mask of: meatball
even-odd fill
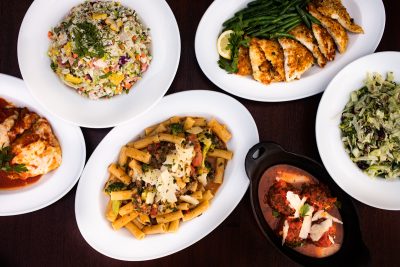
[[[298,218],[290,218],[290,217],[286,219],[288,223],[289,227],[287,235],[284,243],[291,247],[297,247],[303,245],[303,244],[305,240],[299,237],[302,225],[302,219]],[[284,222],[283,224],[282,222],[282,227],[279,229],[283,229]],[[283,235],[283,230],[282,233]]]
[[[297,194],[299,194],[300,193],[298,189],[294,188],[292,185],[285,182],[281,180],[273,184],[270,188],[268,192],[268,203],[272,209],[286,216],[288,216],[294,214],[295,210],[289,206],[289,202],[287,200],[286,195],[288,191],[291,191]]]
[[[328,247],[332,245],[333,244],[329,238],[330,235],[332,239],[333,238],[334,238],[336,234],[336,226],[334,225],[332,225],[327,232],[326,231],[318,241],[314,241],[313,244],[318,247]]]
[[[331,197],[329,190],[326,186],[318,184],[309,184],[302,187],[302,195],[306,197],[307,197],[307,203],[308,203],[313,206],[318,210],[322,209],[327,210],[331,209],[335,203],[336,202],[336,198]]]

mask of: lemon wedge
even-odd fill
[[[231,59],[231,51],[228,47],[230,35],[235,32],[231,31],[233,30],[226,30],[228,31],[224,31],[219,37],[217,41],[217,46],[218,52],[220,56],[227,59]]]

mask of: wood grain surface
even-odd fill
[[[155,260],[131,263],[111,259],[97,252],[88,245],[78,230],[74,212],[75,186],[68,194],[54,204],[35,212],[18,216],[0,217],[0,266],[219,266],[298,266],[284,256],[263,237],[258,229],[251,210],[248,191],[233,213],[217,228],[204,238],[190,247],[172,255]],[[314,125],[316,113],[321,94],[301,100],[282,103],[262,103],[236,98],[248,108],[257,124],[261,140],[278,142],[287,150],[307,156],[320,161],[315,139]],[[197,63],[194,50],[194,38],[198,23],[212,0],[169,0],[168,2],[177,20],[182,40],[182,51],[177,74],[167,94],[194,89],[205,89],[223,92],[202,73]],[[361,230],[366,244],[370,250],[373,266],[400,266],[400,257],[397,253],[400,242],[400,213],[376,209],[354,201],[359,217]],[[20,25],[24,16],[32,1],[26,0],[11,1],[0,0],[0,72],[21,78],[17,57],[17,39]],[[386,30],[377,51],[395,51],[400,49],[400,38],[398,13],[400,2],[384,0],[386,11]],[[110,129],[92,129],[82,128],[85,138],[88,157]]]

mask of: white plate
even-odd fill
[[[110,257],[123,260],[136,261],[153,259],[165,256],[183,249],[198,241],[218,226],[233,210],[242,198],[248,187],[249,181],[244,170],[244,162],[246,154],[251,147],[259,141],[257,128],[252,117],[245,107],[234,99],[223,94],[209,91],[197,90],[199,91],[189,91],[170,95],[162,99],[159,104],[148,113],[126,124],[116,127],[103,139],[90,158],[81,177],[76,194],[75,209],[77,223],[81,233],[87,242],[95,249],[101,253]],[[102,191],[108,176],[107,168],[110,163],[115,162],[122,146],[141,135],[146,127],[160,122],[175,115],[197,115],[209,118],[213,117],[227,125],[232,134],[232,138],[228,144],[228,148],[234,151],[234,157],[228,164],[225,175],[224,182],[211,203],[210,207],[203,215],[188,222],[182,223],[177,233],[151,236],[147,236],[142,240],[136,240],[125,228],[115,232],[104,215],[108,199]]]
[[[301,79],[288,83],[284,82],[271,84],[267,86],[254,80],[253,78],[229,74],[218,66],[217,62],[219,58],[216,45],[217,39],[222,30],[222,26],[223,22],[232,17],[235,12],[245,7],[249,0],[216,0],[210,6],[201,20],[198,27],[195,40],[195,50],[197,59],[202,70],[209,79],[220,88],[230,93],[246,99],[268,102],[286,101],[298,99],[313,95],[323,91],[329,82],[339,70],[352,61],[360,57],[374,52],[380,41],[384,30],[385,22],[385,13],[383,4],[381,0],[365,0],[361,1],[353,0],[343,0],[343,3],[355,21],[363,27],[365,34],[349,34],[349,40],[348,49],[343,55],[337,54],[335,60],[329,63],[322,69],[315,66],[303,75]]]
[[[26,107],[44,117],[49,121],[60,143],[62,151],[62,163],[59,168],[41,177],[39,181],[31,185],[15,190],[0,190],[0,216],[4,216],[22,214],[34,211],[45,207],[55,202],[69,192],[70,189],[74,186],[80,175],[84,166],[86,155],[85,142],[81,131],[79,127],[68,124],[43,111],[29,93],[22,80],[4,74],[0,74],[0,97],[3,98],[19,107]]]
[[[351,160],[344,148],[339,127],[341,114],[345,106],[349,99],[351,92],[362,87],[366,76],[367,72],[378,72],[385,76],[388,71],[393,71],[395,75],[395,80],[400,81],[400,52],[382,52],[363,57],[351,63],[338,73],[328,86],[323,96],[319,105],[316,121],[316,138],[319,151],[322,160],[326,168],[332,177],[339,186],[350,195],[356,199],[368,205],[382,209],[395,210],[400,210],[400,180],[387,180],[380,178],[372,178],[363,173]]]
[[[174,16],[167,3],[163,0],[142,1],[138,0],[121,0],[121,4],[136,10],[144,25],[150,28],[150,35],[152,39],[152,47],[151,51],[153,58],[148,70],[143,74],[143,79],[134,86],[130,93],[113,97],[109,99],[91,100],[78,94],[75,90],[64,85],[50,67],[50,60],[46,54],[50,43],[47,37],[47,32],[54,27],[65,17],[72,7],[84,2],[84,0],[71,0],[67,1],[51,0],[36,0],[32,4],[26,14],[21,26],[18,41],[18,57],[21,73],[32,94],[39,103],[49,111],[56,116],[77,125],[92,128],[101,128],[115,126],[146,112],[158,102],[169,88],[176,73],[180,56],[180,39],[179,30]]]

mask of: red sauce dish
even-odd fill
[[[263,235],[270,241],[284,254],[296,262],[307,266],[366,265],[370,260],[369,252],[362,240],[356,211],[350,197],[336,185],[323,167],[315,161],[306,157],[287,152],[277,144],[269,142],[262,142],[251,148],[246,157],[246,171],[250,180],[251,202],[255,218]]]

